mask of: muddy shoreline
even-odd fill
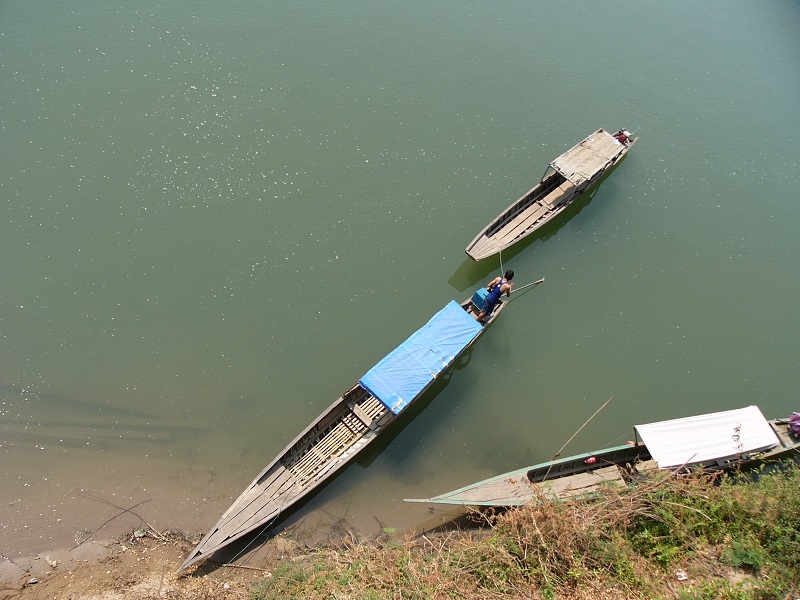
[[[158,532],[150,530],[137,530],[118,538],[104,541],[92,540],[82,545],[76,550],[57,550],[16,560],[4,560],[0,568],[0,599],[57,598],[81,598],[87,600],[104,600],[176,597],[191,599],[246,596],[256,580],[269,575],[269,570],[259,567],[226,568],[212,563],[191,568],[182,573],[175,571],[197,538],[178,531]],[[290,559],[301,546],[279,537],[270,540],[260,548],[259,565]]]
[[[129,548],[150,540],[159,543],[167,543],[176,548],[176,563],[170,568],[175,571],[203,534],[199,531],[189,532],[179,529],[158,530],[142,519],[126,513],[126,518],[116,525],[103,527],[103,537],[95,535],[87,529],[78,529],[75,535],[77,541],[73,546],[52,547],[0,558],[0,582],[6,584],[15,583],[32,578],[38,579],[88,564],[97,563],[124,552]],[[363,536],[363,532],[354,529],[340,519],[332,521],[319,514],[311,512],[297,519],[292,519],[258,539],[244,539],[242,543],[220,551],[215,558],[224,562],[230,562],[245,566],[257,564],[272,556],[277,548],[283,552],[289,547],[312,549],[321,545],[335,543],[344,536],[351,535]],[[187,572],[193,572],[196,568],[189,568]],[[200,562],[200,569],[206,570]]]
[[[164,522],[163,515],[156,515],[155,505],[144,504],[127,510],[106,501],[96,501],[98,511],[91,519],[76,523],[58,523],[62,528],[74,530],[74,543],[70,545],[38,546],[38,550],[0,557],[0,590],[15,591],[10,595],[0,594],[0,598],[23,597],[15,595],[26,589],[43,589],[47,583],[60,593],[103,579],[128,580],[135,576],[143,580],[153,576],[152,569],[156,569],[171,587],[181,586],[187,577],[191,580],[212,576],[206,586],[214,587],[222,580],[232,580],[227,572],[234,568],[262,572],[261,565],[307,553],[324,546],[338,545],[344,539],[371,539],[382,533],[386,525],[373,516],[362,519],[351,519],[330,507],[309,506],[299,511],[260,538],[242,540],[241,544],[219,552],[214,561],[202,562],[178,574],[177,569],[205,532],[198,529],[188,531],[175,528],[160,529],[153,524]],[[425,516],[422,528],[428,531],[452,520],[453,512]],[[158,564],[154,567],[152,553],[144,563],[141,553],[158,548]],[[252,573],[245,577],[238,574],[234,579],[252,581]],[[93,597],[84,590],[78,597]],[[109,574],[105,567],[110,564],[115,565]],[[206,516],[202,523],[210,522],[214,517]],[[223,562],[231,562],[231,567],[221,567]],[[397,532],[416,529],[412,526]],[[356,522],[366,527],[356,527]],[[203,587],[195,582],[193,587]]]

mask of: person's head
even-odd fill
[[[514,275],[514,271],[512,270],[506,270],[504,276],[504,277],[507,281],[511,281],[513,279]]]

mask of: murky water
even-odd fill
[[[6,3],[0,9],[0,243],[2,247],[0,309],[0,555],[9,556],[72,543],[79,528],[101,533],[145,519],[155,527],[206,530],[267,461],[338,395],[452,298],[460,299],[500,270],[499,260],[471,263],[462,250],[485,223],[539,179],[548,161],[598,127],[637,129],[641,139],[614,174],[538,236],[502,256],[521,284],[545,276],[545,284],[518,298],[476,347],[468,364],[425,401],[425,409],[339,477],[308,505],[316,514],[363,528],[416,526],[430,518],[425,507],[400,503],[401,498],[433,495],[507,469],[548,459],[612,395],[614,399],[566,450],[578,452],[628,439],[633,424],[757,404],[770,418],[798,409],[798,196],[800,10],[795,3],[712,3],[701,6],[577,4],[365,3],[309,7],[243,2],[112,6],[100,2]]]

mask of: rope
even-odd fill
[[[253,538],[250,542],[227,563],[225,563],[225,566],[231,565],[234,562],[243,554],[244,554],[255,541],[260,538],[263,533],[274,524],[274,522],[278,519],[282,512],[282,507],[273,519],[269,523],[265,524],[263,528]]]

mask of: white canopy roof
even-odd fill
[[[750,452],[765,450],[776,446],[781,442],[757,406],[750,406],[745,408],[636,426],[635,429],[649,451],[659,468],[668,468],[727,458]]]

